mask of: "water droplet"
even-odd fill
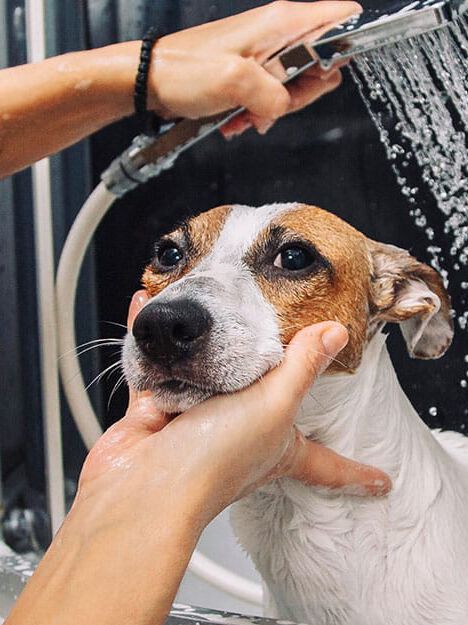
[[[415,224],[419,227],[423,227],[427,225],[427,220],[425,216],[421,216],[415,219]]]
[[[408,199],[404,203],[416,227],[421,229],[427,236],[429,264],[441,274],[445,287],[450,281],[465,294],[468,288],[465,270],[468,265],[468,131],[468,80],[465,67],[468,55],[468,21],[461,17],[445,29],[429,33],[357,56],[352,66],[351,71],[371,118],[375,124],[402,193]],[[431,193],[442,218],[431,221],[431,214],[420,201]],[[463,312],[464,307],[453,316],[461,330],[468,331],[468,313]],[[369,97],[369,91],[373,92],[374,99]],[[434,75],[440,83],[434,84]],[[409,163],[418,166],[409,168]]]

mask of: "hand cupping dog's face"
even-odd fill
[[[320,209],[300,204],[277,204],[256,208],[241,206],[218,207],[191,220],[156,243],[154,259],[143,275],[143,285],[152,297],[135,321],[132,334],[127,335],[124,350],[124,364],[127,380],[135,389],[152,389],[161,409],[177,413],[215,394],[232,392],[248,386],[281,360],[284,347],[299,330],[314,323],[326,320],[341,321],[349,331],[349,344],[328,372],[351,372],[357,368],[368,338],[387,321],[400,321],[410,354],[419,357],[438,357],[449,346],[453,332],[447,294],[437,273],[397,248],[373,242],[337,217]]]

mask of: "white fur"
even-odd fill
[[[232,208],[210,253],[182,278],[173,282],[146,304],[168,302],[177,298],[188,298],[202,305],[213,317],[213,326],[205,352],[192,360],[185,370],[180,367],[176,377],[201,383],[202,390],[189,387],[185,394],[178,394],[174,398],[171,393],[158,391],[158,384],[164,380],[155,365],[142,356],[131,333],[126,336],[123,352],[123,365],[127,381],[135,388],[153,390],[160,408],[172,413],[185,410],[215,393],[236,391],[251,384],[281,360],[283,352],[275,310],[270,302],[266,300],[243,258],[261,232],[275,217],[297,206],[296,204],[274,204],[256,208],[236,205]]]
[[[259,235],[271,222],[274,218],[299,206],[297,203],[275,203],[254,208],[250,206],[238,205],[233,206],[216,242],[212,252],[200,266],[229,259],[237,263],[250,248]]]
[[[400,387],[386,349],[384,336],[378,333],[367,347],[360,367],[355,375],[344,374],[321,377],[297,415],[297,425],[307,435],[350,457],[380,467],[393,478],[393,490],[388,497],[380,499],[362,498],[311,488],[292,480],[284,479],[260,489],[237,504],[232,515],[235,530],[242,544],[251,555],[269,590],[267,615],[320,625],[465,625],[468,621],[468,439],[457,433],[431,432],[420,419]]]

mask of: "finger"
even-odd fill
[[[129,399],[127,409],[124,418],[121,420],[126,424],[130,424],[138,429],[153,433],[162,429],[170,420],[170,416],[160,410],[155,403],[153,392],[149,390],[137,391],[130,386],[128,387]]]
[[[237,18],[242,29],[242,34],[237,37],[238,51],[246,57],[252,56],[262,62],[283,47],[292,43],[306,34],[318,37],[329,29],[353,16],[362,12],[362,7],[354,1],[333,1],[325,0],[311,3],[278,1],[246,12]]]
[[[312,76],[303,76],[289,87],[290,99],[290,107],[288,112],[294,112],[301,109],[314,102],[324,95],[336,89],[341,84],[342,76],[340,70],[335,70],[323,78],[319,78]]]
[[[288,407],[285,403],[291,404],[289,408],[295,413],[304,395],[318,376],[324,371],[331,361],[345,346],[348,340],[348,334],[344,326],[335,322],[327,321],[305,328],[295,335],[287,348],[282,364],[265,376],[261,387],[268,397],[268,402],[279,406],[281,410],[287,411]],[[288,388],[288,393],[284,393],[284,388]]]
[[[287,87],[290,97],[290,102],[286,114],[294,112],[303,108],[317,100],[324,95],[334,90],[341,84],[342,76],[338,69],[339,67],[348,64],[344,60],[343,63],[339,63],[336,68],[325,72],[317,69],[313,72],[306,72]],[[225,138],[229,139],[242,133],[253,126],[259,134],[263,135],[267,133],[277,121],[276,119],[270,119],[256,115],[250,112],[247,112],[239,115],[222,127],[221,132]]]
[[[293,339],[286,350],[284,359],[278,367],[269,372],[254,384],[230,397],[216,396],[184,412],[184,418],[192,418],[204,412],[217,411],[226,409],[225,403],[229,402],[229,407],[233,414],[237,411],[239,417],[232,420],[238,422],[248,414],[251,421],[254,417],[261,426],[266,426],[270,431],[278,427],[284,430],[284,425],[293,420],[306,393],[316,378],[328,365],[330,361],[347,343],[348,333],[342,324],[328,321],[316,324],[300,331]],[[266,421],[263,415],[270,415]]]
[[[169,416],[158,408],[155,402],[154,397],[151,391],[134,391],[132,390],[129,395],[129,404],[124,418],[122,421],[125,427],[129,427],[142,433],[151,434],[161,430],[170,420]]]
[[[341,74],[338,70],[334,70],[323,77],[311,76],[305,76],[301,79],[296,84],[289,87],[290,101],[286,114],[297,111],[307,106],[338,87],[341,83]],[[252,113],[245,113],[227,124],[222,130],[222,134],[228,139],[241,134],[246,130],[253,126],[261,136],[265,134],[275,125],[277,120],[261,117]]]
[[[258,133],[263,135],[275,124],[277,120],[271,120],[260,117],[248,112],[246,112],[233,119],[220,129],[222,135],[228,140],[243,133],[250,128],[255,127]]]
[[[379,496],[387,494],[391,489],[392,483],[388,475],[378,469],[346,458],[315,442],[307,440],[299,435],[296,439],[296,452],[291,466],[286,475],[310,485],[321,486],[333,489],[340,489],[347,494]]]
[[[231,106],[242,106],[255,115],[266,118],[275,119],[285,114],[290,106],[290,96],[286,87],[277,79],[252,59],[237,59],[232,62],[231,67],[227,69],[221,87],[230,101]]]
[[[346,330],[341,324],[329,321],[316,324],[303,329],[295,336],[286,349],[284,359],[280,365],[268,373],[256,383],[236,395],[238,399],[236,404],[241,412],[245,412],[245,407],[249,405],[249,414],[258,413],[260,420],[265,413],[270,415],[269,425],[274,428],[278,424],[284,425],[285,419],[293,419],[297,412],[305,394],[312,385],[319,374],[325,370],[331,359],[347,344],[348,334]],[[217,397],[206,401],[205,406],[210,402],[215,402]]]
[[[225,139],[230,139],[245,132],[245,131],[253,126],[250,120],[250,114],[246,112],[238,115],[221,127],[220,131]]]
[[[142,289],[134,293],[130,305],[127,318],[127,328],[130,330],[136,317],[150,298],[148,294],[145,290]]]

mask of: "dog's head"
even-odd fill
[[[337,320],[349,330],[349,343],[339,357],[342,364],[334,363],[327,372],[347,371],[351,373],[357,368],[369,337],[387,321],[399,323],[411,357],[438,358],[448,349],[453,333],[449,299],[439,275],[401,249],[372,241],[337,217],[318,208],[299,204],[276,204],[256,208],[241,206],[223,206],[201,214],[156,243],[154,259],[143,275],[143,285],[152,297],[135,320],[132,333],[127,334],[124,349],[124,366],[128,382],[137,389],[152,389],[162,409],[172,412],[181,411],[214,394],[230,392],[246,387],[281,360],[284,348],[299,329],[319,321]]]

